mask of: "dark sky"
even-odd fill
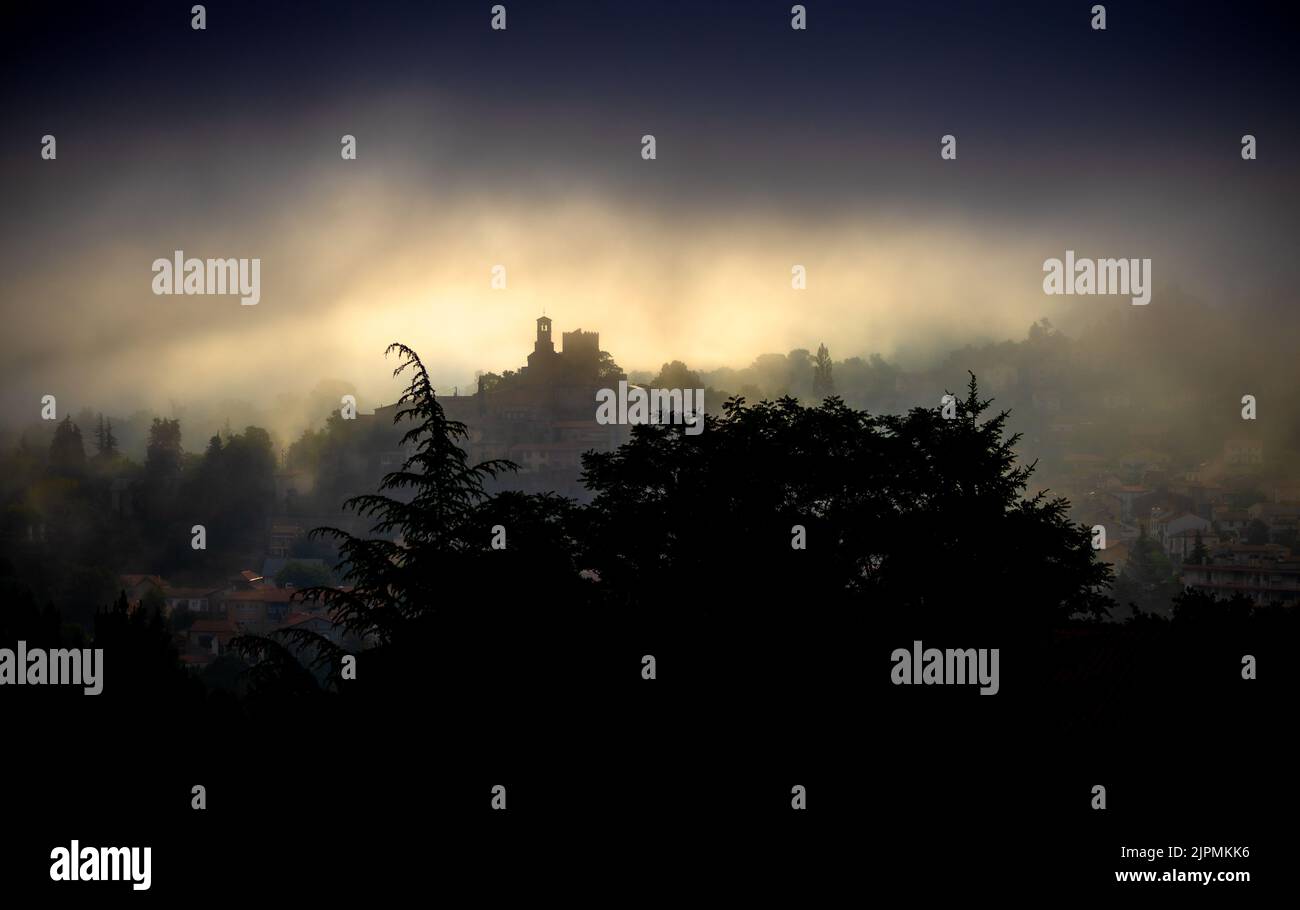
[[[833,125],[848,133],[932,130],[936,124],[1014,132],[1019,139],[1050,141],[1132,126],[1182,135],[1211,135],[1248,117],[1265,133],[1285,126],[1296,73],[1293,24],[1285,5],[1250,2],[1110,2],[1106,32],[1089,29],[1089,2],[810,2],[808,30],[791,34],[788,2],[508,2],[509,30],[489,31],[489,2],[209,2],[207,32],[189,35],[189,2],[61,3],[5,13],[5,99],[21,119],[39,114],[84,115],[108,106],[146,115],[151,104],[183,104],[212,113],[240,109],[271,115],[285,105],[328,103],[341,94],[420,86],[499,107],[519,103],[586,107],[588,112],[676,113],[686,120],[762,120],[784,109],[794,121]]]
[[[1108,29],[1090,29],[1090,2],[812,2],[806,32],[789,29],[789,2],[513,2],[506,33],[490,31],[488,2],[437,3],[209,2],[207,32],[189,30],[189,3],[62,3],[6,15],[3,89],[8,155],[35,129],[62,130],[97,146],[114,127],[145,126],[171,131],[216,130],[230,118],[257,126],[272,147],[286,118],[326,111],[338,118],[365,112],[368,100],[401,93],[411,100],[400,127],[435,127],[436,106],[450,101],[485,127],[471,157],[483,171],[510,169],[525,150],[532,159],[618,177],[618,168],[602,158],[604,127],[652,130],[675,148],[667,163],[681,167],[680,191],[753,194],[753,180],[803,168],[816,171],[789,185],[803,198],[826,200],[889,189],[911,200],[926,187],[872,171],[930,149],[943,132],[958,135],[970,169],[980,168],[996,185],[979,203],[1018,204],[1005,190],[1030,174],[1087,176],[1097,168],[1127,176],[1220,160],[1223,145],[1250,130],[1269,139],[1259,170],[1291,163],[1297,66],[1293,24],[1284,6],[1247,2],[1107,3]],[[521,136],[513,119],[533,128]]]

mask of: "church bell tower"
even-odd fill
[[[530,375],[536,377],[547,374],[554,368],[557,358],[552,338],[552,323],[550,318],[543,315],[537,319],[537,331],[534,351],[528,355],[527,360],[528,364],[527,368]]]
[[[552,323],[550,317],[542,316],[537,319],[537,332],[535,346],[535,352],[541,354],[550,354],[554,353],[554,347],[552,339]]]

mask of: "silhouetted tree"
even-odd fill
[[[94,461],[100,465],[109,465],[119,458],[118,442],[113,432],[111,419],[106,419],[102,414],[98,414],[94,437],[96,450]]]
[[[396,343],[388,348],[403,358],[393,375],[411,371],[411,381],[398,403],[394,421],[412,423],[399,444],[410,452],[400,469],[384,476],[377,493],[351,497],[344,507],[374,520],[369,539],[335,528],[316,528],[311,534],[338,542],[340,587],[316,586],[300,592],[307,602],[320,605],[351,639],[365,643],[366,682],[347,688],[411,693],[429,686],[434,679],[476,679],[485,690],[498,683],[492,667],[518,658],[518,650],[536,642],[527,629],[552,617],[529,607],[524,599],[540,590],[569,600],[584,584],[573,558],[577,545],[565,535],[573,504],[552,495],[487,494],[483,483],[516,465],[501,459],[471,465],[460,443],[468,436],[465,425],[446,418],[424,366],[413,350]],[[236,644],[259,664],[255,684],[267,692],[285,675],[274,671],[289,656],[305,658],[328,684],[337,687],[344,647],[310,630],[292,629],[274,634],[275,645],[243,636]],[[507,630],[517,649],[487,635],[488,629]],[[286,677],[291,691],[304,691],[296,670]],[[498,529],[507,535],[502,550],[492,546]]]
[[[666,389],[694,389],[703,387],[703,383],[699,374],[691,369],[683,362],[678,360],[663,364],[658,374],[650,383],[650,387]]]
[[[93,641],[95,647],[104,649],[108,665],[104,686],[105,695],[130,699],[148,699],[156,705],[178,701],[192,687],[179,661],[172,634],[157,602],[134,607],[128,603],[123,591],[113,605],[96,613],[94,622]]]
[[[598,355],[597,364],[597,378],[603,380],[616,380],[625,373],[622,369],[614,360],[611,354],[606,351],[600,351]],[[507,371],[507,376],[511,375],[512,371]]]
[[[68,416],[56,428],[50,448],[50,466],[55,473],[66,476],[79,474],[84,471],[86,460],[85,451],[81,432],[77,425],[73,423]]]
[[[814,363],[813,386],[813,397],[815,401],[819,402],[836,393],[832,373],[832,362],[826,345],[822,342],[819,346]]]
[[[146,476],[159,485],[175,479],[179,475],[183,451],[181,445],[181,431],[179,419],[154,418],[149,431],[146,453],[145,468]]]
[[[1033,467],[1016,467],[1013,449],[1019,437],[1004,435],[1005,413],[987,417],[973,379],[955,420],[943,420],[939,409],[914,409],[905,416],[872,417],[830,397],[818,408],[802,407],[790,397],[749,407],[736,399],[695,438],[666,426],[634,426],[630,443],[613,452],[584,455],[584,481],[596,494],[585,518],[583,564],[599,574],[601,596],[615,602],[745,614],[748,623],[763,616],[782,623],[788,615],[778,605],[819,604],[822,610],[869,608],[877,615],[925,617],[950,629],[1011,620],[1037,629],[1071,617],[1104,615],[1110,569],[1095,560],[1086,529],[1067,521],[1065,500],[1022,496]],[[806,549],[793,548],[797,525],[804,529]],[[972,585],[987,596],[973,597]]]
[[[1138,539],[1133,542],[1129,556],[1114,584],[1114,597],[1118,603],[1132,607],[1135,615],[1141,613],[1152,613],[1167,617],[1171,612],[1173,598],[1181,591],[1176,569],[1158,542],[1148,536],[1143,528]]]

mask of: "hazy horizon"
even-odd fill
[[[835,360],[873,354],[918,369],[965,345],[1019,338],[1044,316],[1068,332],[1091,315],[1130,305],[1125,297],[1048,297],[1042,290],[1044,260],[1062,256],[1151,258],[1155,291],[1149,310],[1188,298],[1288,331],[1300,275],[1289,245],[1298,221],[1288,81],[1295,67],[1269,14],[1238,15],[1212,7],[1112,10],[1124,27],[1095,33],[1074,9],[1009,4],[992,26],[980,4],[921,4],[882,10],[816,8],[807,32],[790,30],[788,3],[736,17],[727,4],[669,3],[613,15],[598,3],[511,9],[509,30],[494,33],[478,8],[412,15],[405,6],[273,8],[243,3],[211,10],[205,32],[166,5],[5,14],[27,37],[3,68],[17,75],[38,62],[47,80],[5,80],[7,205],[0,215],[0,265],[7,278],[0,355],[0,425],[23,426],[39,414],[41,395],[56,395],[62,415],[82,409],[168,412],[172,404],[245,400],[267,410],[330,379],[355,385],[362,411],[393,401],[400,388],[381,352],[394,340],[417,349],[443,392],[472,385],[476,372],[519,368],[531,347],[533,320],[545,310],[560,331],[593,330],[624,370],[649,372],[674,359],[700,370],[744,366],[761,354],[828,345]],[[261,259],[261,302],[247,307],[231,296],[155,296],[150,263],[179,249],[188,257]],[[1258,136],[1258,160],[1241,160],[1240,137]],[[958,159],[940,159],[940,136],[956,135]],[[356,136],[357,160],[341,160],[341,136]],[[656,135],[657,159],[641,159],[642,135]],[[58,138],[57,160],[40,157],[44,134]],[[791,289],[792,266],[807,268],[807,290]],[[506,267],[507,288],[491,290],[491,269]],[[1200,39],[1211,24],[1218,43],[1212,53]]]

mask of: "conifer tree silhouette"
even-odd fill
[[[410,369],[412,379],[398,402],[395,422],[409,421],[414,424],[400,439],[401,448],[414,447],[399,469],[384,476],[377,493],[356,495],[345,502],[345,508],[375,520],[371,531],[379,537],[359,538],[339,528],[316,528],[311,535],[338,541],[345,589],[321,586],[304,589],[307,599],[321,601],[350,632],[376,644],[389,644],[406,624],[418,622],[439,606],[446,583],[446,570],[452,566],[455,555],[484,544],[469,538],[474,510],[486,497],[484,481],[516,467],[512,462],[497,459],[470,466],[466,452],[457,444],[469,435],[465,424],[447,419],[417,353],[396,342],[385,353],[398,352],[403,359],[392,374],[396,377]]]
[[[480,689],[503,683],[492,668],[514,661],[530,643],[528,631],[549,614],[526,603],[529,592],[545,591],[550,598],[572,598],[583,584],[573,555],[577,548],[568,537],[574,504],[554,495],[488,494],[484,482],[518,466],[499,458],[472,465],[462,444],[469,432],[463,423],[447,419],[422,361],[411,348],[396,342],[386,350],[402,358],[393,375],[410,372],[410,381],[399,401],[394,423],[410,423],[399,444],[410,452],[399,469],[386,474],[375,493],[350,497],[344,507],[374,521],[368,538],[332,526],[314,529],[310,536],[338,542],[340,585],[306,587],[297,597],[321,605],[353,645],[364,645],[365,673],[346,685],[339,675],[343,658],[353,651],[309,629],[286,629],[272,634],[273,641],[242,635],[234,644],[260,665],[253,686],[265,691],[284,682],[288,691],[300,694],[313,690],[290,664],[294,655],[306,657],[326,689],[349,694],[362,690],[403,696],[436,687],[439,680],[475,681]],[[491,545],[496,527],[504,529],[506,548],[497,552]]]

